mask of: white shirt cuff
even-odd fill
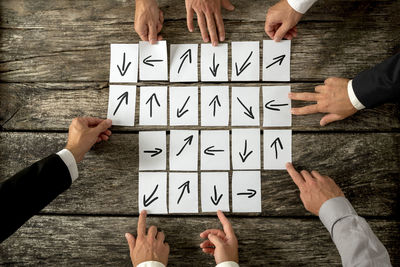
[[[218,267],[239,267],[239,264],[233,261],[227,261],[220,263],[217,265],[215,266]]]
[[[162,263],[157,261],[145,261],[147,262],[143,262],[137,265],[136,267],[164,267],[166,266]]]
[[[66,165],[69,171],[71,178],[72,182],[74,182],[78,177],[78,170],[77,166],[76,161],[72,153],[67,149],[64,149],[56,153],[62,159]]]
[[[287,0],[290,6],[296,11],[302,14],[305,14],[308,10],[317,0]]]
[[[352,84],[352,80],[351,79],[348,83],[347,89],[348,91],[348,95],[351,102],[355,109],[356,108],[358,110],[364,109],[365,107],[358,99],[355,94],[353,88]]]
[[[332,236],[333,236],[333,230],[335,223],[344,218],[350,216],[354,215],[358,216],[356,212],[349,201],[344,197],[338,197],[327,200],[323,203],[319,211],[319,217],[321,221]]]

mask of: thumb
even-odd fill
[[[278,29],[275,34],[274,37],[274,41],[278,42],[282,40],[282,39],[290,29],[284,24],[282,24]]]
[[[217,236],[212,234],[209,234],[208,237],[209,240],[213,243],[215,247],[219,247],[223,245],[223,241]]]
[[[325,115],[320,121],[320,125],[323,126],[324,126],[332,122],[343,119],[343,117],[337,114],[330,113],[330,114]]]
[[[235,8],[231,3],[229,0],[222,0],[221,5],[226,9],[230,11],[233,11]]]
[[[135,246],[136,240],[135,242],[135,237],[131,234],[130,233],[126,233],[125,236],[125,237],[127,241],[129,246],[130,252],[132,252]]]
[[[112,121],[109,119],[105,119],[107,120],[104,120],[100,123],[94,128],[98,135],[103,132],[105,131],[112,126]]]

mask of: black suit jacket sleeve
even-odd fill
[[[366,70],[360,73],[353,79],[352,84],[354,92],[359,101],[366,107],[370,108],[389,102],[397,102],[400,98],[400,53],[397,54],[387,59],[381,63],[368,70]]]
[[[68,168],[62,159],[58,155],[54,154],[46,158],[39,161],[24,169],[8,179],[0,183],[0,243],[12,234],[30,218],[37,213],[54,199],[61,193],[70,187],[71,183],[71,177]]]

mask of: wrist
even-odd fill
[[[76,162],[77,163],[78,163],[82,160],[84,155],[81,155],[80,151],[79,153],[79,149],[77,149],[74,147],[67,144],[65,148],[65,149],[69,150],[74,157],[74,158]]]

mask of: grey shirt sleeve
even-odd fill
[[[391,266],[389,254],[386,249],[373,232],[364,218],[358,216],[351,204],[345,197],[337,197],[336,198],[330,199],[323,203],[320,209],[319,214],[320,219],[330,234],[332,239],[336,246],[341,257],[343,267],[344,266]]]

